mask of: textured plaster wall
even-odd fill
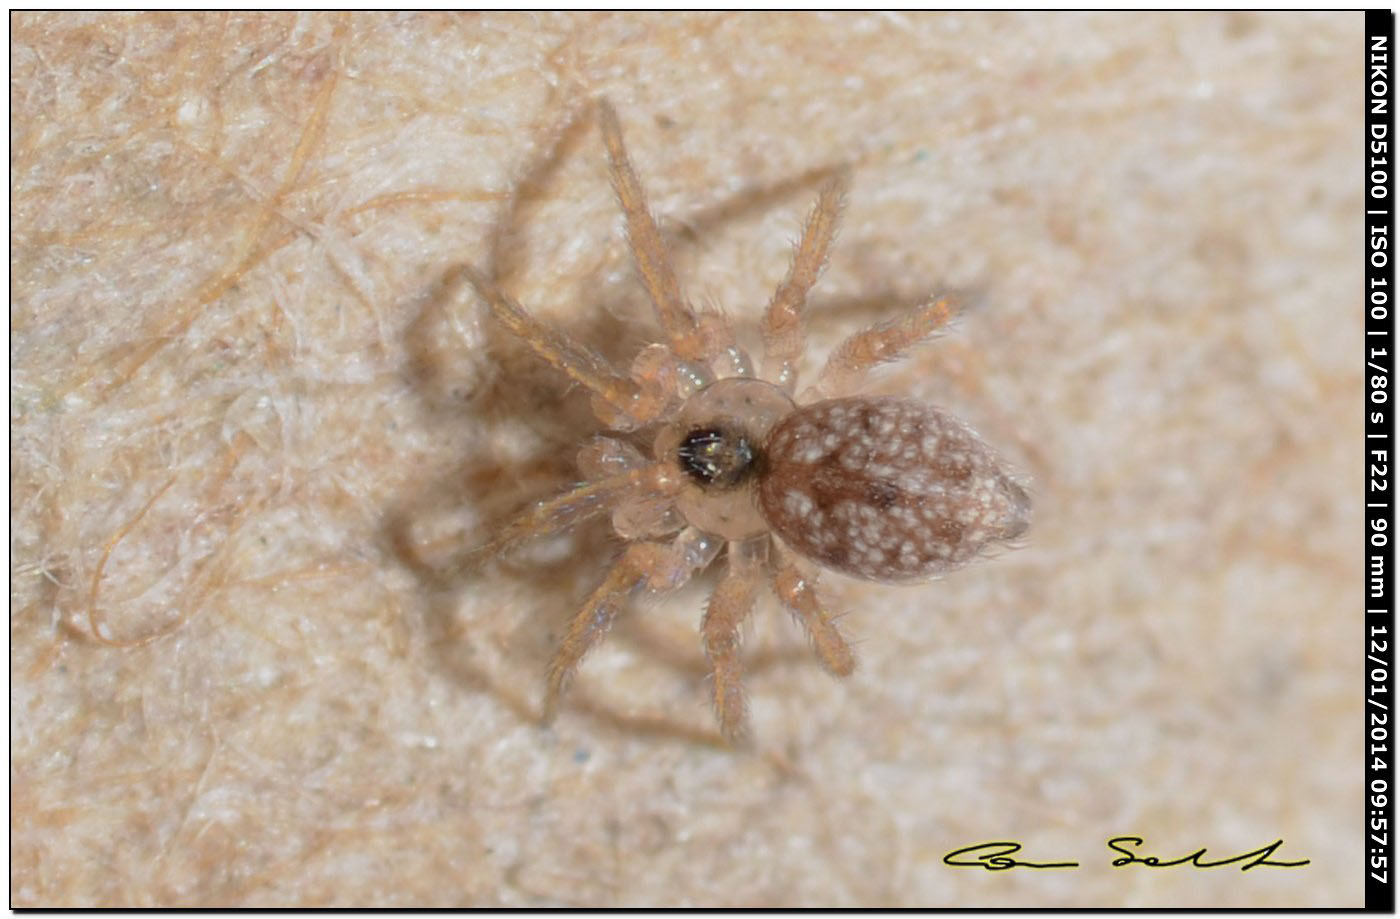
[[[11,483],[12,900],[15,905],[1359,905],[1359,260],[1360,15],[18,16],[12,19]],[[842,684],[821,673],[794,627],[766,600],[747,639],[756,749],[731,753],[715,737],[695,627],[711,578],[625,620],[585,667],[557,724],[536,725],[543,668],[556,635],[615,550],[601,526],[546,541],[469,579],[452,565],[498,519],[570,480],[572,448],[592,430],[586,403],[442,279],[460,259],[493,266],[516,296],[593,346],[622,359],[652,334],[584,102],[612,98],[692,299],[724,306],[750,336],[823,168],[856,165],[847,221],[811,314],[811,369],[841,337],[939,290],[959,290],[968,306],[956,330],[877,383],[948,406],[1033,476],[1038,510],[1025,547],[917,589],[827,580],[826,596],[858,643],[861,669]],[[1304,869],[1111,869],[1104,839],[1143,835],[1157,855],[1250,850],[1279,838]],[[1080,870],[990,873],[940,864],[953,847],[1015,838],[1036,861],[1080,860]]]

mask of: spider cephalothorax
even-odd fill
[[[766,580],[807,633],[825,668],[842,677],[855,667],[851,650],[816,597],[811,562],[849,576],[883,582],[919,581],[949,571],[1027,530],[1030,498],[997,456],[971,429],[943,411],[916,401],[885,397],[840,397],[877,365],[897,358],[945,325],[952,314],[947,300],[934,298],[913,312],[856,334],[837,347],[811,387],[795,400],[796,363],[803,349],[802,311],[834,235],[847,183],[843,172],[823,188],[797,245],[788,275],[773,296],[763,318],[764,373],[757,375],[720,314],[696,314],[681,294],[663,243],[625,151],[616,115],[606,102],[598,104],[612,180],[626,219],[629,241],[667,341],[644,348],[627,373],[616,370],[596,354],[542,324],[471,267],[462,272],[502,323],[551,364],[591,392],[599,420],[610,430],[650,435],[651,457],[619,437],[596,437],[578,456],[587,483],[534,507],[481,549],[484,556],[605,511],[628,546],[571,624],[550,667],[545,708],[547,718],[582,657],[601,639],[630,595],[675,589],[726,549],[727,567],[700,624],[704,649],[713,669],[714,703],[722,732],[732,740],[747,729],[740,675],[740,627],[754,606],[758,585]]]

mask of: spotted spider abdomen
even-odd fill
[[[953,417],[930,406],[897,398],[842,398],[799,407],[772,430],[763,448],[764,467],[757,486],[759,509],[770,526],[792,550],[844,574],[873,581],[904,581],[930,577],[968,563],[991,544],[1016,538],[1028,528],[1031,506],[1027,491],[1012,479],[997,456],[974,432]]]

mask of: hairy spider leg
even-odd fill
[[[671,479],[663,465],[655,464],[586,483],[548,499],[538,502],[508,523],[494,538],[471,552],[468,565],[506,552],[530,540],[566,529],[607,510],[621,500],[670,494]]]
[[[680,478],[665,475],[662,471],[652,470],[653,486],[622,495],[612,513],[613,528],[622,539],[654,538],[676,532],[686,525],[683,517],[674,506]],[[650,464],[636,448],[624,441],[599,435],[579,450],[577,461],[578,469],[588,479],[595,480],[637,469]]]
[[[643,588],[650,593],[660,593],[676,589],[688,581],[696,571],[708,565],[718,552],[721,542],[694,528],[688,528],[668,544],[650,542],[634,543],[628,547],[572,620],[548,669],[542,720],[548,722],[556,715],[560,698],[582,658],[603,638],[630,597]]]
[[[469,265],[461,265],[457,269],[490,308],[497,321],[522,340],[541,358],[590,391],[598,402],[604,403],[615,417],[608,420],[617,428],[634,428],[654,420],[652,412],[659,411],[652,400],[642,398],[642,392],[635,382],[616,373],[604,358],[536,319],[485,276]]]
[[[639,450],[624,440],[603,435],[596,435],[579,450],[575,461],[580,473],[589,480],[601,479],[635,470],[648,465],[648,461]]]
[[[773,589],[779,600],[803,628],[824,668],[833,675],[839,677],[849,676],[855,669],[854,653],[832,619],[823,611],[815,590],[816,576],[806,577],[795,565],[788,563],[774,572],[772,583]]]
[[[765,536],[757,539],[729,542],[727,548],[728,563],[726,571],[711,597],[701,625],[702,644],[712,670],[713,703],[723,736],[732,743],[748,736],[747,709],[742,685],[741,626],[755,608],[757,587],[761,584],[769,539]]]
[[[795,248],[786,277],[773,294],[765,313],[761,329],[764,348],[764,378],[791,394],[795,390],[797,378],[797,365],[805,346],[803,314],[808,293],[818,279],[826,263],[830,246],[838,227],[849,182],[849,172],[843,169],[823,187],[806,221],[801,238]]]
[[[835,394],[853,391],[869,371],[880,364],[900,359],[913,346],[931,337],[950,322],[956,312],[952,299],[935,296],[912,312],[872,326],[849,337],[833,351],[813,384],[803,393],[802,402]]]
[[[630,546],[572,620],[549,666],[542,720],[547,723],[555,718],[559,700],[582,657],[598,643],[610,628],[628,597],[646,581],[644,568],[649,551],[655,547],[651,543],[642,543]]]
[[[665,243],[647,203],[644,191],[627,154],[618,117],[610,103],[601,98],[598,102],[600,127],[607,154],[611,181],[624,215],[630,247],[640,275],[673,352],[682,359],[708,363],[734,345],[732,329],[719,317],[706,317],[710,322],[699,319],[682,294]]]

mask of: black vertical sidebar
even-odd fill
[[[1394,14],[1386,10],[1365,11],[1365,342],[1365,612],[1365,706],[1365,812],[1365,905],[1368,910],[1394,912],[1392,835],[1396,830],[1393,819],[1396,706],[1392,687],[1395,635],[1391,580],[1393,501],[1389,468],[1392,463],[1392,337],[1394,298],[1393,173],[1394,145],[1391,82]]]

